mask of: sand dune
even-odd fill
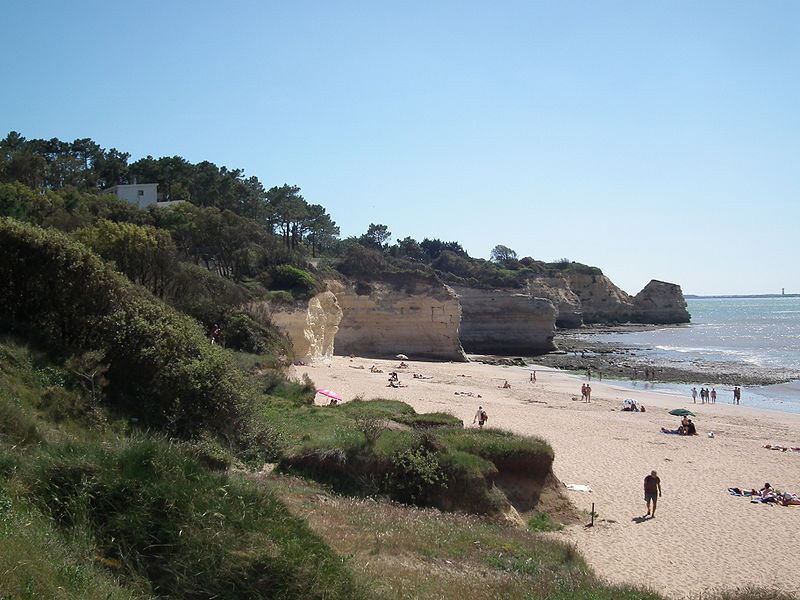
[[[748,498],[729,496],[727,487],[759,487],[767,481],[779,489],[800,493],[800,453],[770,451],[761,447],[765,444],[800,446],[800,415],[777,413],[721,403],[702,405],[670,395],[616,388],[613,382],[592,382],[592,403],[580,402],[580,387],[585,379],[544,368],[536,368],[537,384],[529,384],[529,368],[492,366],[479,363],[433,363],[409,361],[410,369],[398,370],[402,382],[410,387],[398,389],[386,387],[388,374],[399,362],[356,358],[335,357],[330,364],[293,368],[297,377],[307,372],[317,386],[338,391],[346,401],[357,396],[403,400],[420,412],[449,411],[470,426],[478,405],[484,406],[490,416],[489,425],[548,439],[555,451],[554,473],[563,482],[589,485],[593,492],[568,492],[575,506],[588,514],[593,501],[598,517],[594,529],[576,525],[554,535],[575,543],[598,574],[612,582],[646,584],[676,599],[710,589],[762,585],[800,594],[799,544],[800,508],[751,503]],[[662,480],[663,493],[655,519],[641,519],[645,512],[642,487],[643,477],[655,468]],[[679,418],[667,414],[667,410],[685,406],[695,412],[699,435],[690,438],[659,433],[662,426],[676,428]],[[646,413],[620,412],[623,398],[636,398],[648,408]],[[373,364],[385,370],[384,374],[369,373]],[[412,379],[412,373],[420,373],[432,379]],[[505,379],[512,384],[511,389],[499,389]],[[455,392],[470,392],[482,398],[459,395]]]

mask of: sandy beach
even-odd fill
[[[319,388],[335,390],[347,401],[355,397],[396,399],[409,403],[419,412],[447,411],[460,418],[470,427],[479,404],[488,411],[490,426],[547,439],[555,451],[554,473],[563,483],[589,485],[592,492],[567,492],[574,505],[587,515],[595,502],[597,517],[592,529],[578,523],[552,535],[575,543],[597,574],[615,583],[648,585],[676,599],[717,588],[730,589],[749,585],[769,587],[800,594],[800,545],[797,538],[800,527],[800,508],[751,503],[749,498],[729,495],[727,487],[757,488],[768,482],[779,489],[800,494],[800,453],[767,450],[764,445],[800,446],[800,416],[729,405],[725,400],[712,405],[692,404],[691,396],[684,399],[652,392],[616,389],[613,381],[592,381],[592,401],[588,404],[580,401],[581,378],[544,367],[505,367],[477,363],[442,363],[407,361],[409,369],[395,369],[399,362],[335,356],[329,363],[292,367],[295,378],[307,373]],[[646,518],[642,487],[644,476],[657,469],[663,489],[656,518]],[[661,427],[676,428],[680,420],[666,411],[684,406],[695,412],[699,436],[687,437],[660,433]],[[646,413],[621,412],[624,398],[635,398],[647,407]],[[397,371],[405,388],[386,388],[389,371]],[[536,369],[537,384],[529,383],[530,370]],[[372,364],[386,371],[382,374],[370,373]],[[430,379],[413,379],[414,372]],[[513,386],[502,390],[504,379]],[[317,396],[318,404],[328,400]]]

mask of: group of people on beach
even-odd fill
[[[651,367],[645,367],[643,375],[645,381],[654,381],[656,378],[656,369]],[[634,369],[634,374],[633,378],[635,381],[637,373],[636,369]]]
[[[800,496],[788,492],[784,492],[774,488],[767,482],[760,490],[756,491],[755,489],[743,490],[739,488],[728,488],[731,493],[738,496],[747,496],[764,503],[774,503],[786,506],[793,506],[800,505]]]
[[[699,395],[702,404],[709,403],[716,403],[717,394],[716,390],[712,386],[711,390],[704,387],[700,388]],[[696,402],[698,395],[697,387],[693,387],[691,391],[694,404]]]
[[[738,405],[740,404],[741,394],[741,389],[739,386],[735,386],[733,392],[733,404]]]
[[[587,403],[591,401],[591,394],[592,390],[591,386],[587,383],[581,385],[581,397],[583,401]]]
[[[696,403],[699,394],[699,396],[702,404],[709,403],[715,403],[717,398],[717,392],[713,386],[710,390],[702,386],[698,394],[696,387],[692,387],[691,392],[693,403]],[[741,388],[737,385],[733,390],[733,399],[732,403],[736,405],[740,404],[741,394]]]

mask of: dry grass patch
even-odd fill
[[[379,599],[460,600],[468,596],[472,600],[504,598],[509,600],[579,598],[656,600],[660,596],[648,592],[606,586],[595,578],[572,546],[550,540],[533,532],[503,526],[477,516],[442,512],[435,509],[411,507],[379,499],[361,499],[339,496],[314,483],[292,477],[281,476],[264,479],[263,484],[285,502],[291,511],[307,520],[312,529],[326,541],[347,563],[350,569]]]

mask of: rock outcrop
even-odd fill
[[[537,298],[519,290],[487,289],[453,286],[461,305],[462,316],[459,334],[464,349],[468,352],[484,354],[517,354],[527,356],[546,353],[555,349],[553,342],[555,332],[556,310],[551,301],[543,298]]]
[[[326,283],[337,298],[343,314],[335,342],[335,353],[377,357],[393,357],[400,352],[415,360],[423,358],[440,360],[467,361],[459,340],[459,327],[461,323],[461,307],[452,289],[432,278],[405,276],[403,280],[395,282],[378,281],[360,282],[353,284],[330,280]]]
[[[622,323],[631,321],[636,313],[632,297],[619,288],[603,274],[577,272],[573,271],[565,273],[565,278],[572,292],[580,299],[584,323]]]
[[[307,303],[300,303],[288,308],[282,308],[274,311],[271,316],[272,323],[287,334],[292,343],[295,358],[305,361],[311,361],[329,359],[333,354],[335,338],[340,325],[343,313],[335,295],[330,290],[313,296]]]
[[[552,275],[550,276],[538,276],[529,280],[526,289],[527,293],[531,296],[550,300],[556,309],[556,326],[560,328],[579,328],[583,323],[583,311],[580,299],[570,288],[565,278],[561,275]]]
[[[690,317],[687,308],[687,304],[679,285],[656,280],[651,280],[633,299],[635,311],[634,320],[641,323],[672,324],[690,322]]]

